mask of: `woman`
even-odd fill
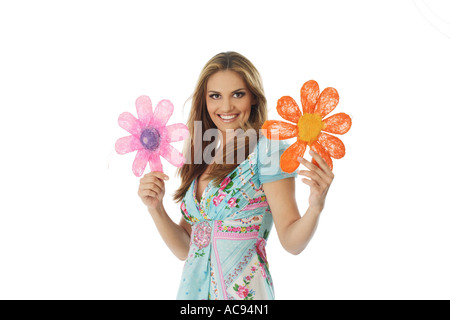
[[[185,157],[191,160],[204,156],[210,142],[197,140],[199,132],[195,132],[194,127],[200,120],[201,136],[209,129],[218,129],[220,143],[213,144],[212,161],[204,157],[199,161],[188,161],[179,171],[182,182],[174,197],[175,201],[181,201],[182,218],[177,225],[166,213],[162,202],[165,192],[164,180],[169,178],[163,172],[151,172],[141,179],[138,193],[151,215],[165,243],[179,259],[186,260],[177,299],[274,299],[274,293],[265,250],[266,240],[274,222],[281,244],[288,252],[297,255],[305,248],[313,235],[325,202],[325,198],[333,178],[331,170],[318,154],[310,152],[320,167],[302,158],[297,160],[308,169],[288,174],[279,169],[279,158],[287,146],[282,142],[273,144],[258,132],[267,117],[266,101],[259,73],[249,60],[236,52],[225,52],[215,56],[207,63],[201,73],[194,94],[188,122],[191,138],[186,144]],[[297,174],[307,176],[302,181],[310,186],[309,208],[301,218],[296,202],[294,178]],[[253,147],[247,142],[235,145],[235,137],[229,133],[241,128],[245,132],[256,132],[257,145]],[[230,155],[230,144],[234,155],[245,154],[245,160],[240,162],[219,161]]]

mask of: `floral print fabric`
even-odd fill
[[[181,212],[184,218],[192,227],[190,249],[184,268],[178,292],[177,299],[190,299],[194,300],[207,299],[234,300],[274,299],[274,292],[265,247],[273,222],[272,216],[261,184],[289,177],[296,177],[296,173],[283,173],[279,166],[279,157],[288,146],[282,141],[271,141],[262,136],[253,152],[216,187],[210,182],[205,189],[199,202],[196,197],[197,180],[194,180],[181,203]]]

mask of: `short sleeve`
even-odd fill
[[[270,140],[263,136],[260,137],[258,144],[258,149],[257,162],[259,174],[260,182],[262,184],[279,180],[292,177],[297,177],[298,175],[296,171],[292,173],[287,173],[281,170],[280,165],[280,158],[282,154],[289,146],[288,142],[281,140]]]

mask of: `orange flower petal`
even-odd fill
[[[327,152],[323,146],[316,141],[311,147],[311,149],[318,153],[325,162],[327,163],[331,170],[333,169],[333,165],[332,160],[329,153]],[[313,157],[312,162],[313,164],[319,167],[320,167],[316,160]]]
[[[306,113],[313,113],[319,96],[320,91],[319,90],[319,86],[317,82],[313,80],[310,80],[303,84],[300,94],[301,96],[301,102],[303,110],[303,114]]]
[[[297,158],[299,157],[303,157],[307,145],[304,141],[298,140],[284,151],[280,158],[280,166],[283,171],[288,173],[292,173],[293,172],[297,169],[300,164]]]
[[[262,128],[262,132],[268,139],[279,140],[283,140],[295,137],[298,133],[298,126],[296,125],[290,124],[283,121],[275,120],[268,120],[264,122]]]
[[[283,96],[278,100],[277,105],[277,111],[281,117],[282,117],[286,120],[290,121],[294,123],[297,123],[302,114],[298,105],[294,99],[292,97],[288,96]]]
[[[352,120],[351,120],[350,116],[344,113],[338,113],[323,120],[324,126],[322,130],[328,132],[336,134],[344,134],[349,131],[350,128],[352,124]]]
[[[338,138],[334,136],[321,132],[319,136],[317,142],[318,140],[319,144],[323,146],[330,155],[333,158],[338,159],[342,158],[345,154],[345,146],[343,142]]]
[[[323,118],[336,108],[337,105],[339,101],[339,96],[337,90],[333,88],[329,87],[325,89],[324,89],[320,95],[318,99],[317,104],[314,111],[316,113],[320,113],[321,117]]]

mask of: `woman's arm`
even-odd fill
[[[273,215],[274,223],[282,246],[289,252],[296,255],[303,251],[313,236],[318,224],[320,214],[323,209],[327,192],[334,176],[325,161],[315,152],[310,152],[321,168],[302,158],[299,162],[311,170],[301,170],[297,172],[308,177],[312,180],[302,179],[302,181],[310,186],[309,207],[303,217],[300,216],[295,197],[295,178],[288,178],[263,184],[263,188]]]
[[[174,254],[177,257],[181,260],[185,260],[188,256],[191,230],[190,225],[183,219],[181,219],[180,224],[176,224],[168,215],[163,205],[162,201],[165,191],[165,186],[164,181],[169,177],[161,172],[152,172],[147,174],[140,180],[140,184],[138,194],[148,209],[148,211],[152,217],[159,232],[165,243]]]
[[[155,210],[148,210],[153,219],[158,231],[165,243],[177,258],[181,260],[186,260],[189,251],[190,235],[190,225],[182,217],[179,224],[176,224],[168,215],[163,206],[159,209]]]

